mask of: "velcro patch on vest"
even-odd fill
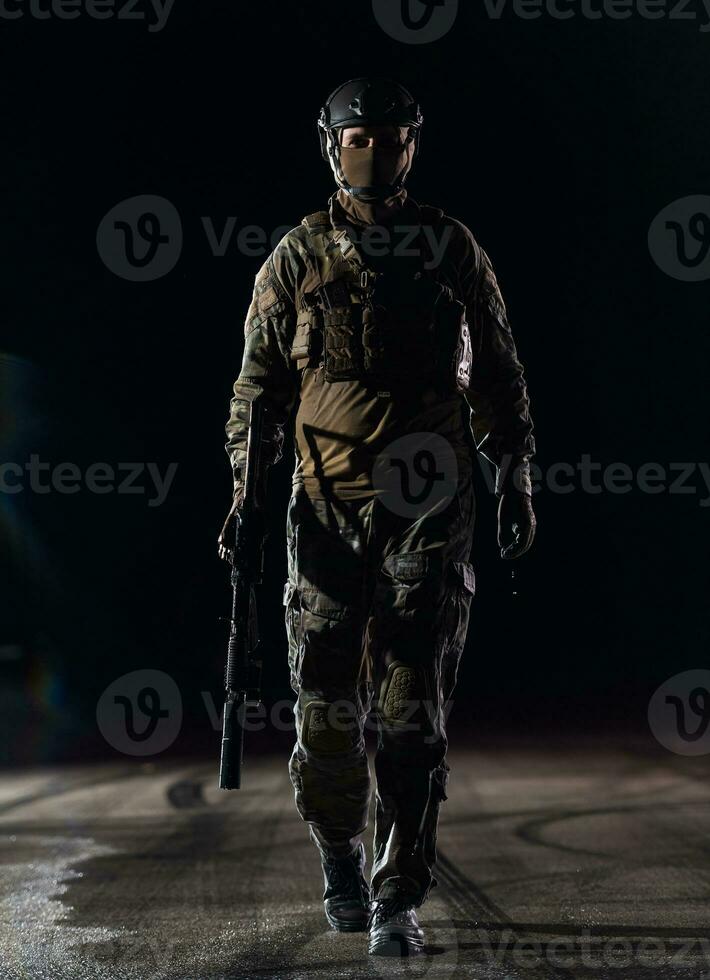
[[[270,282],[263,291],[258,294],[257,299],[257,308],[260,313],[267,313],[279,302],[279,298],[273,285]]]

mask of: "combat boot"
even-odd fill
[[[419,924],[412,899],[404,896],[394,896],[374,900],[371,904],[368,926],[368,951],[370,955],[406,957],[418,954],[422,949],[424,942],[424,934]]]
[[[333,859],[322,856],[322,864],[325,884],[324,901],[325,914],[331,926],[338,931],[350,932],[363,931],[367,928],[369,895],[369,888],[363,874],[366,860],[364,844],[360,845],[349,857]]]

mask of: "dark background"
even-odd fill
[[[96,699],[119,675],[145,666],[166,670],[181,687],[187,721],[173,751],[217,748],[199,692],[219,696],[229,591],[214,545],[232,490],[222,431],[241,358],[243,319],[262,257],[212,256],[200,217],[274,229],[323,206],[332,189],[330,171],[320,158],[314,119],[327,94],[343,79],[367,73],[390,74],[410,87],[424,107],[423,149],[408,187],[415,198],[445,209],[468,225],[493,259],[528,378],[541,467],[590,455],[601,464],[707,460],[708,283],[683,283],[664,274],[651,260],[646,239],[652,217],[674,199],[708,190],[709,38],[691,21],[517,19],[510,10],[494,22],[479,4],[462,3],[456,25],[441,41],[419,46],[397,43],[379,28],[368,4],[177,2],[162,33],[149,33],[144,21],[0,21],[3,139],[1,409],[3,458],[24,463],[33,452],[52,464],[137,461],[179,465],[167,502],[151,509],[144,494],[0,494],[2,753],[13,762],[112,753],[95,730]],[[652,690],[673,673],[708,664],[707,510],[695,495],[539,492],[534,498],[540,529],[534,550],[513,568],[496,557],[494,499],[478,477],[478,517],[473,556],[478,585],[451,728],[484,733],[642,729]],[[115,203],[138,194],[159,194],[177,206],[185,235],[181,258],[170,274],[155,282],[129,283],[105,268],[96,249],[96,226]],[[269,573],[261,607],[267,654],[266,700],[290,696],[280,594],[285,576],[284,526],[291,460],[272,471]]]

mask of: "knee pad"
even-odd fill
[[[346,754],[352,750],[356,735],[356,726],[354,718],[350,720],[343,718],[343,712],[335,709],[330,702],[320,701],[310,701],[304,706],[301,733],[301,741],[306,749],[316,754]]]
[[[379,709],[382,719],[388,724],[406,724],[424,715],[424,702],[428,695],[426,683],[423,671],[419,666],[407,665],[395,660],[389,666],[380,690]]]

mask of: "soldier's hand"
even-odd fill
[[[233,502],[218,538],[218,554],[221,559],[232,563],[234,556],[234,546],[236,531],[236,511],[241,507],[243,500],[243,488],[239,483],[235,487]]]
[[[501,549],[501,557],[505,559],[515,559],[524,554],[531,546],[535,537],[536,521],[529,495],[515,491],[504,492],[500,499],[498,510],[498,544]]]

